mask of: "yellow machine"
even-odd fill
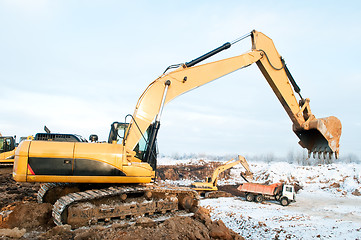
[[[247,181],[248,183],[249,179],[253,179],[253,175],[251,172],[248,164],[245,158],[244,157],[239,155],[238,160],[234,161],[234,159],[232,159],[228,161],[224,164],[220,166],[215,169],[212,175],[212,177],[207,177],[204,182],[194,182],[191,184],[191,188],[203,194],[203,193],[213,191],[218,191],[217,183],[219,174],[239,164],[241,164],[246,170],[246,172],[241,174],[241,177]]]
[[[15,138],[11,136],[2,136],[0,133],[0,164],[14,163],[15,150],[16,150]]]
[[[136,215],[151,215],[155,213],[196,208],[198,201],[198,195],[194,190],[177,188],[159,187],[155,185],[143,185],[139,183],[150,183],[154,181],[155,177],[157,151],[156,146],[156,139],[163,107],[174,98],[182,94],[244,67],[256,63],[284,108],[293,123],[293,130],[300,139],[300,144],[310,152],[331,156],[333,153],[337,158],[339,151],[339,141],[341,133],[341,122],[335,117],[318,119],[311,113],[309,99],[302,98],[299,88],[292,77],[284,61],[277,52],[272,40],[260,32],[254,31],[232,42],[228,42],[208,53],[189,62],[169,66],[163,74],[149,85],[140,97],[136,105],[133,115],[128,115],[125,120],[130,119],[129,123],[122,123],[116,122],[112,124],[109,136],[108,143],[58,142],[40,141],[22,141],[15,154],[13,176],[16,181],[25,182],[42,182],[49,183],[42,186],[39,193],[39,201],[46,201],[55,202],[53,210],[54,221],[58,224],[68,223],[74,227],[102,221],[110,221],[130,217]],[[247,37],[252,37],[252,50],[245,54],[201,65],[196,64],[228,48]],[[105,188],[102,184],[112,184],[111,188]],[[58,194],[62,188],[68,195]],[[295,92],[299,94],[300,100],[296,99]],[[73,183],[71,185],[59,183]],[[125,185],[130,183],[139,185]],[[95,190],[102,186],[102,190]],[[168,73],[172,68],[176,69]]]
[[[35,140],[48,141],[71,142],[88,142],[84,138],[78,135],[74,134],[51,133],[50,134],[50,131],[46,133],[37,133],[34,138],[33,136],[23,137],[20,138],[20,142],[24,140]],[[0,164],[11,164],[14,162],[15,152],[17,147],[16,138],[17,137],[7,136],[1,136],[1,133],[0,136]]]

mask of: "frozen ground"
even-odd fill
[[[343,197],[342,199],[334,197],[331,193],[321,193],[323,194],[311,193],[302,191],[297,197],[297,202],[292,204],[287,207],[283,207],[275,202],[266,202],[259,204],[252,202],[247,202],[240,198],[203,199],[200,205],[211,210],[213,219],[220,219],[230,228],[240,234],[247,239],[278,239],[318,239],[361,239],[361,200],[354,197]]]
[[[228,227],[237,232],[247,239],[361,239],[361,196],[357,196],[361,191],[361,164],[336,164],[313,166],[300,166],[283,162],[268,163],[256,162],[250,164],[256,182],[276,182],[281,181],[296,182],[303,187],[296,196],[297,201],[284,208],[276,202],[265,202],[261,204],[252,202],[247,202],[241,197],[212,199],[201,199],[201,206],[211,209],[212,219],[221,219]],[[226,181],[221,180],[218,184],[237,184],[243,181],[238,176],[243,169],[240,165],[231,170],[232,178]],[[181,163],[186,164],[190,162],[195,163],[200,160],[185,160],[159,159],[164,165]],[[176,182],[181,185],[189,185],[189,179]],[[206,160],[200,164],[207,164]]]

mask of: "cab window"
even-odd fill
[[[126,130],[128,126],[128,124],[119,124],[117,130],[117,142],[118,144],[122,144]]]
[[[134,150],[136,153],[136,157],[139,159],[144,160],[143,157],[144,159],[144,154],[146,150],[147,146],[147,141],[145,140],[148,140],[148,131],[147,131],[143,134],[144,138],[142,137],[139,141],[137,145],[135,146]]]
[[[0,153],[4,152],[4,140],[2,137],[0,140]]]

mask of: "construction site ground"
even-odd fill
[[[202,199],[199,205],[208,209],[213,220],[221,219],[227,227],[238,233],[246,239],[357,239],[361,239],[361,190],[361,164],[355,163],[346,163],[339,161],[331,164],[303,165],[281,161],[268,162],[247,160],[254,175],[253,182],[269,184],[279,182],[286,182],[294,185],[297,192],[296,201],[285,207],[281,206],[278,201],[264,201],[260,203],[245,201],[244,197],[234,195],[239,195],[235,189],[240,183],[245,182],[240,178],[240,174],[245,169],[239,165],[232,168],[230,173],[218,180],[218,189],[233,193],[234,197],[207,199]],[[213,160],[201,160],[196,158],[175,160],[171,158],[164,157],[158,161],[163,167],[176,169],[174,171],[182,173],[181,169],[190,165],[196,164],[208,166]],[[176,180],[166,180],[166,182],[181,186],[190,184],[192,180],[184,178]]]
[[[0,239],[104,239],[243,239],[240,235],[229,229],[225,225],[221,220],[212,220],[208,209],[202,208],[192,216],[170,216],[166,219],[155,220],[145,217],[141,217],[131,224],[124,222],[107,225],[101,225],[76,229],[71,229],[69,225],[57,226],[52,222],[51,213],[52,206],[47,203],[37,203],[36,197],[40,184],[36,183],[16,183],[12,178],[12,166],[0,166]],[[159,181],[165,177],[169,177],[168,167],[160,167],[158,171]],[[195,172],[204,175],[204,169],[196,169]],[[206,173],[212,170],[217,164],[210,168],[202,167],[207,169]]]
[[[121,223],[115,223],[111,225],[95,226],[71,230],[69,226],[55,226],[50,217],[51,206],[47,204],[37,204],[35,198],[39,184],[27,183],[15,183],[11,177],[12,168],[0,168],[1,193],[0,198],[0,214],[9,216],[0,226],[0,239],[18,238],[23,239],[244,239],[361,239],[361,212],[359,207],[361,203],[361,164],[333,164],[313,166],[302,166],[280,162],[268,163],[258,162],[249,164],[254,175],[254,181],[262,183],[270,183],[282,181],[293,183],[298,191],[295,202],[286,207],[281,206],[277,201],[265,201],[261,203],[247,202],[236,189],[240,183],[244,182],[240,177],[240,172],[245,170],[241,166],[237,166],[223,173],[220,177],[218,187],[230,196],[210,199],[202,198],[200,202],[201,211],[192,216],[173,217],[157,222],[147,218],[139,218],[135,224],[129,225]],[[160,159],[157,174],[159,182],[181,186],[189,186],[193,181],[202,179],[212,174],[213,170],[224,162],[204,161],[197,159],[189,161],[164,160]]]

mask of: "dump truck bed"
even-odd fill
[[[277,183],[270,185],[266,185],[255,183],[245,183],[241,185],[237,188],[237,189],[242,192],[247,192],[261,194],[268,195],[272,195],[272,196],[277,194],[279,189],[282,185],[282,183]]]

